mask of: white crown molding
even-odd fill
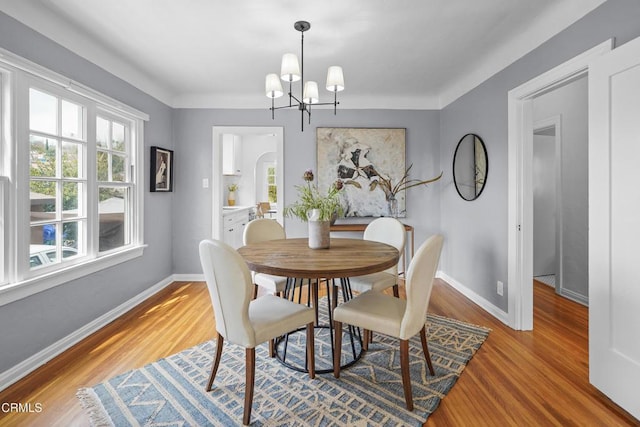
[[[397,110],[401,109],[412,110],[440,110],[438,96],[425,97],[387,96],[370,96],[344,95],[340,94],[338,98],[339,104],[338,109],[342,110],[355,109],[388,109]],[[207,93],[209,94],[187,94],[174,97],[170,105],[174,108],[208,108],[231,109],[267,109],[271,106],[270,101],[266,96],[256,95],[238,95]],[[286,96],[276,100],[275,106],[287,104]],[[332,109],[334,106],[315,106],[314,109]]]
[[[45,7],[35,7],[35,3],[23,1],[2,1],[2,11],[39,33],[70,50],[80,56],[169,106],[173,95],[170,91],[157,83],[150,76],[136,68],[122,58],[112,52],[85,33],[76,28]]]

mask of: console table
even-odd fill
[[[364,232],[364,231],[368,224],[366,223],[341,223],[339,224],[334,224],[330,226],[330,231],[333,232]],[[414,227],[407,224],[403,224],[407,233],[409,234],[410,246],[410,254],[412,259],[414,255]],[[400,274],[405,275],[407,265],[406,264],[406,257],[404,253],[402,254],[403,266],[403,270]]]

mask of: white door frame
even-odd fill
[[[613,39],[610,39],[510,91],[508,95],[508,268],[508,325],[517,330],[533,330],[533,198],[532,194],[533,122],[532,99],[587,74],[590,61],[608,52],[613,48]]]
[[[283,127],[241,126],[214,126],[212,138],[212,228],[212,238],[222,240],[222,207],[224,204],[223,195],[224,197],[222,166],[222,134],[245,134],[249,131],[253,134],[275,134],[276,144],[278,171],[276,179],[277,189],[278,206],[284,206],[284,131]],[[279,209],[276,215],[277,221],[284,225],[282,209]]]

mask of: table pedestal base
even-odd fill
[[[338,289],[342,290],[341,301],[347,301],[352,298],[352,293],[347,279],[339,279],[339,286],[335,280],[326,281],[326,315],[322,312],[319,303],[317,289],[320,284],[318,279],[296,279],[290,278],[287,282],[285,297],[293,301],[297,298],[297,302],[301,304],[304,285],[307,286],[307,305],[311,306],[312,301],[316,310],[315,343],[315,359],[316,373],[333,373],[334,336],[332,312],[338,301],[339,294]],[[284,365],[299,372],[308,372],[306,357],[306,328],[301,328],[276,339],[275,350],[275,357]],[[341,369],[349,367],[359,360],[362,355],[362,337],[360,329],[350,325],[343,333],[341,364]],[[299,289],[296,295],[295,289]]]

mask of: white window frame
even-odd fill
[[[140,256],[144,250],[144,203],[145,185],[144,160],[144,121],[150,120],[148,115],[47,69],[0,48],[0,151],[3,161],[0,167],[0,242],[3,246],[3,256],[0,262],[4,276],[0,275],[0,306],[85,276]],[[89,162],[95,162],[95,119],[100,112],[129,124],[129,137],[132,145],[129,174],[132,180],[133,193],[129,212],[132,224],[129,244],[106,252],[98,252],[97,235],[88,232],[87,255],[72,262],[58,264],[54,267],[32,270],[28,267],[29,242],[22,236],[29,227],[29,220],[24,212],[29,212],[29,167],[18,160],[24,158],[28,137],[28,88],[33,81],[38,82],[36,87],[49,85],[59,91],[67,91],[69,99],[83,99],[87,109],[86,133],[87,147],[84,154]],[[87,220],[98,227],[98,200],[96,176],[88,176],[87,191]]]
[[[6,240],[7,210],[8,204],[6,198],[7,192],[6,188],[9,184],[9,177],[6,175],[8,167],[7,160],[8,156],[5,152],[4,144],[7,137],[6,132],[8,128],[8,118],[3,114],[7,109],[7,98],[6,94],[8,91],[8,79],[0,67],[0,246],[2,250],[0,258],[0,287],[7,283],[7,276],[6,272],[7,260]]]

